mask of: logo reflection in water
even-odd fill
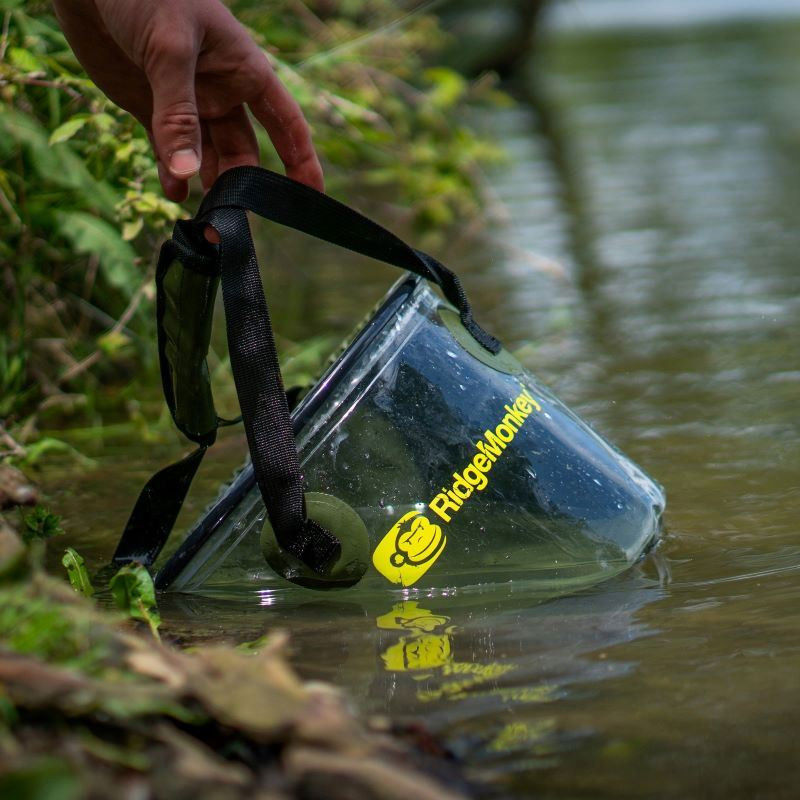
[[[464,701],[477,697],[495,697],[507,709],[515,712],[515,721],[507,724],[487,739],[486,749],[496,752],[516,749],[520,747],[536,747],[553,731],[555,719],[538,717],[524,722],[518,718],[518,705],[546,703],[558,698],[557,686],[545,684],[531,687],[504,686],[500,679],[514,671],[517,665],[498,662],[480,663],[458,660],[455,656],[455,640],[458,630],[449,617],[423,608],[415,601],[404,601],[394,605],[389,612],[376,618],[377,628],[388,631],[398,631],[401,635],[380,653],[383,667],[389,673],[405,673],[418,684],[416,695],[418,702],[429,703],[443,700]]]

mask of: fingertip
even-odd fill
[[[161,162],[158,162],[158,169],[159,179],[166,197],[170,200],[177,203],[182,203],[187,199],[189,192],[189,185],[187,180],[181,180],[173,176],[164,166]]]
[[[176,182],[174,186],[175,187],[165,188],[165,193],[168,199],[177,203],[183,203],[188,198],[189,192],[189,187],[188,182]]]
[[[319,159],[315,156],[295,166],[288,167],[286,172],[287,176],[323,193],[325,192],[324,175]]]
[[[279,157],[283,163],[288,176],[324,193],[324,180],[321,166],[313,144],[310,127],[299,105],[270,69],[266,77],[264,86],[259,94],[248,101],[248,105],[256,118],[266,130]]]

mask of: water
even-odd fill
[[[535,106],[494,113],[484,121],[506,143],[514,165],[491,176],[496,205],[509,220],[494,249],[454,241],[444,257],[463,272],[481,316],[554,390],[661,481],[668,490],[667,534],[657,555],[619,578],[579,595],[547,601],[503,585],[490,592],[429,596],[402,604],[378,598],[300,596],[277,607],[241,607],[189,596],[168,598],[162,605],[168,628],[188,640],[256,638],[268,624],[292,630],[292,659],[304,676],[336,681],[364,711],[420,717],[501,794],[519,797],[666,798],[794,797],[800,773],[800,522],[800,226],[800,22],[733,19],[720,24],[618,26],[554,32],[521,82]],[[387,287],[392,271],[330,259],[315,269],[317,249],[304,246],[307,267],[270,270],[270,283],[284,302],[274,312],[288,336],[306,329],[344,331]],[[66,484],[53,501],[64,513],[76,544],[97,561],[109,557],[111,532],[120,528],[140,482],[171,450],[150,448],[131,461],[129,445],[107,445],[98,472]],[[240,453],[240,441],[230,437],[220,446],[228,460],[201,478],[207,494]]]

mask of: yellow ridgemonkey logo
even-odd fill
[[[373,562],[378,570],[392,582],[408,586],[416,582],[433,564],[446,545],[446,538],[440,526],[432,523],[418,510],[414,510],[401,517],[384,538],[373,553]]]
[[[473,496],[485,490],[490,482],[490,471],[511,444],[529,416],[542,410],[542,405],[521,385],[522,391],[515,399],[503,406],[504,415],[495,427],[485,430],[483,437],[473,444],[475,448],[466,466],[452,474],[452,484],[443,487],[428,504],[427,508],[445,524],[449,524],[453,518]],[[433,564],[444,550],[447,540],[439,524],[434,524],[417,509],[404,515],[383,538],[373,553],[373,563],[378,572],[393,583],[408,587],[417,582]]]

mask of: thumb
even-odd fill
[[[186,181],[200,170],[201,137],[200,124],[195,95],[195,73],[197,54],[193,49],[187,51],[174,48],[163,53],[151,64],[147,71],[153,95],[153,106],[151,129],[157,155],[173,178]]]

